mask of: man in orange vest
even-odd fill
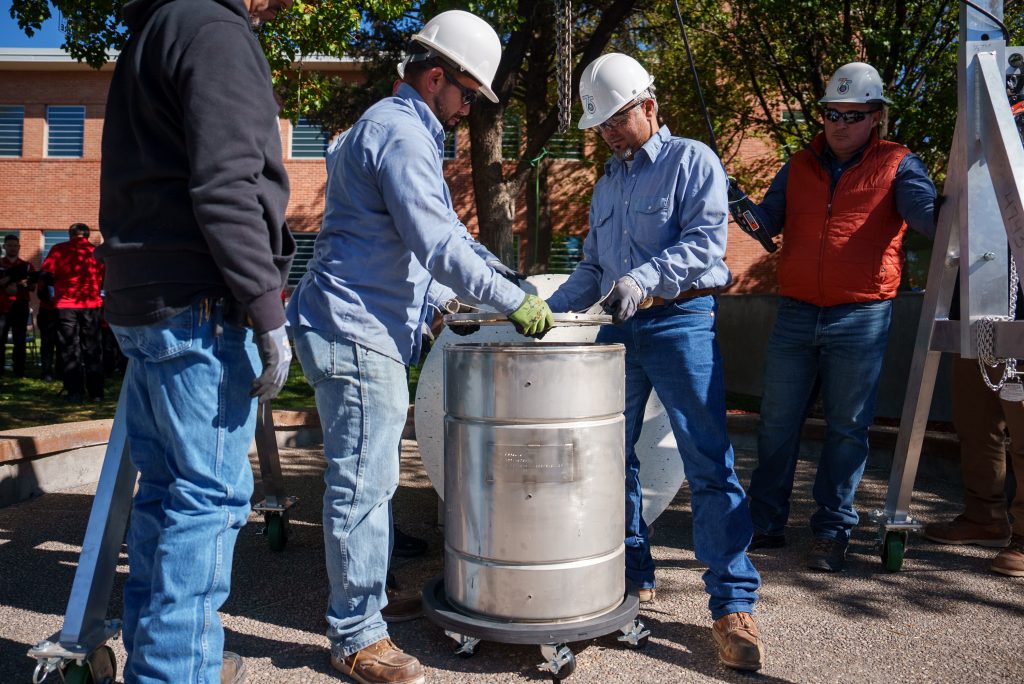
[[[853,499],[868,457],[868,429],[871,424],[895,298],[905,257],[902,244],[907,225],[932,238],[935,190],[922,161],[901,145],[879,139],[877,128],[886,100],[878,72],[868,64],[855,62],[840,67],[829,82],[823,100],[824,132],[791,158],[775,178],[758,211],[762,223],[772,235],[784,233],[777,274],[781,296],[776,322],[768,345],[758,440],[758,462],[748,490],[754,534],[750,549],[783,547],[802,424],[819,390],[826,420],[826,435],[813,488],[817,509],[810,521],[814,539],[804,562],[811,569],[834,573],[843,569],[851,529],[859,522]]]

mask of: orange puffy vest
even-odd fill
[[[844,172],[830,196],[830,177],[818,158],[824,151],[824,134],[819,134],[812,143],[811,150],[803,150],[791,157],[786,193],[786,214],[778,273],[780,292],[784,296],[821,306],[892,299],[896,296],[905,257],[901,245],[907,225],[896,209],[894,181],[899,164],[910,151],[902,145],[879,140],[874,133],[859,162]]]

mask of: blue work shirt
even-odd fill
[[[293,294],[286,313],[290,326],[306,326],[342,337],[406,364],[419,355],[421,327],[431,310],[430,303],[446,295],[443,285],[462,296],[487,304],[504,313],[512,312],[522,304],[526,293],[493,271],[484,261],[494,256],[472,239],[454,211],[450,192],[442,173],[444,131],[440,122],[413,87],[403,83],[393,96],[374,104],[333,146],[327,160],[326,210],[307,271]]]
[[[933,210],[936,191],[923,162],[914,153],[909,153],[901,161],[897,169],[893,187],[897,211],[912,229],[934,239],[935,228]],[[762,202],[755,206],[755,212],[762,225],[773,237],[783,231],[786,208],[786,192],[788,183],[789,165],[788,160],[774,178]],[[840,162],[826,143],[823,155],[818,158],[823,167],[830,174],[831,190],[834,191],[840,177],[845,171],[859,162],[863,153],[864,147],[845,162]]]
[[[720,161],[704,143],[673,136],[664,125],[635,154],[631,167],[615,156],[606,163],[605,172],[594,188],[590,209],[589,230],[583,245],[583,258],[568,280],[547,300],[553,312],[582,311],[609,291],[617,279],[628,274],[642,287],[644,295],[673,299],[690,289],[720,287],[729,284],[732,275],[724,262],[727,240],[728,201],[726,176]]]

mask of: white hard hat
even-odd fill
[[[852,62],[839,67],[828,82],[824,96],[819,102],[820,104],[835,103],[880,103],[891,104],[890,100],[884,97],[882,80],[874,67],[862,62]]]
[[[501,45],[498,35],[487,22],[473,14],[459,10],[451,10],[442,13],[429,20],[418,33],[414,34],[411,39],[427,47],[430,56],[440,55],[482,84],[479,90],[488,100],[497,104],[498,98],[490,88],[501,58]],[[404,68],[408,58],[398,66],[398,74],[404,78]]]
[[[653,84],[654,78],[634,59],[622,53],[611,53],[599,57],[588,65],[582,75],[579,88],[584,113],[578,124],[579,129],[586,129],[599,125],[616,113],[624,105],[634,100],[645,92]]]

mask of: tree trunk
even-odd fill
[[[473,186],[479,227],[479,240],[508,266],[518,269],[521,264],[514,247],[513,234],[516,199],[502,173],[502,160],[501,139],[504,105],[478,101],[469,116]]]
[[[547,272],[547,266],[550,253],[552,226],[548,197],[549,161],[545,158],[539,162],[533,171],[530,183],[527,190],[527,200],[528,232],[527,247],[524,258],[526,272],[530,274]],[[539,173],[539,194],[537,178]]]

